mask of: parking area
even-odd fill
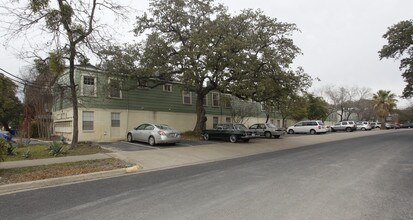
[[[115,151],[131,151],[152,150],[156,149],[173,148],[185,147],[194,146],[199,146],[218,143],[217,141],[205,141],[181,140],[181,142],[180,143],[172,144],[165,144],[152,146],[147,143],[139,142],[133,141],[135,142],[120,141],[116,142],[104,143],[100,143],[101,146]]]
[[[126,152],[162,149],[179,148],[185,147],[200,146],[198,147],[206,146],[212,144],[232,144],[228,141],[214,140],[205,141],[201,140],[200,141],[194,140],[182,140],[180,143],[159,145],[152,146],[146,143],[138,142],[132,142],[122,141],[106,143],[100,143],[101,146],[109,149],[115,151],[126,151]],[[328,132],[325,134],[318,134],[314,135],[308,134],[287,134],[283,135],[280,139],[272,138],[271,139],[265,138],[257,138],[253,139],[248,143],[239,142],[240,144],[251,145],[255,143],[260,143],[258,144],[266,143],[270,144],[275,143],[281,139],[292,139],[299,138],[303,136],[308,136],[315,139],[324,139],[326,138],[331,139],[327,136],[348,136],[346,137],[355,136],[362,136],[386,131],[377,130],[367,131],[341,132]]]

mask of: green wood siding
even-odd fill
[[[192,100],[192,104],[183,104],[182,90],[179,83],[172,83],[172,91],[170,92],[163,90],[163,84],[154,88],[138,88],[137,81],[124,81],[121,83],[122,91],[122,98],[109,98],[108,85],[110,77],[103,73],[95,70],[82,68],[76,68],[75,79],[78,86],[79,107],[88,108],[117,109],[142,110],[149,111],[171,112],[184,113],[195,113],[196,109],[195,105],[197,97],[195,93],[191,92]],[[96,97],[82,96],[81,92],[83,84],[82,77],[86,75],[95,77],[96,91]],[[207,106],[204,106],[207,114],[218,115],[230,115],[230,108],[226,108],[223,103],[217,107],[212,107],[212,93],[207,94]],[[66,99],[63,100],[63,106],[60,106],[61,100],[57,96],[54,107],[55,111],[58,110],[71,107],[71,102]],[[67,85],[69,84],[68,75],[67,73],[60,78],[58,83]],[[69,97],[70,91],[68,86],[65,91],[65,97]],[[260,117],[265,117],[265,115],[262,111]],[[271,117],[276,116],[273,113]]]

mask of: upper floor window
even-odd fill
[[[109,88],[108,90],[110,99],[111,98],[122,98],[121,87],[121,82],[119,80],[111,79],[110,78],[108,85],[109,83]]]
[[[163,87],[163,91],[172,92],[172,84],[164,84]]]
[[[192,104],[192,101],[191,92],[187,91],[182,91],[183,103],[184,104],[190,104],[188,105]]]
[[[203,99],[203,106],[208,106],[208,95],[205,95]]]
[[[148,82],[147,81],[139,80],[137,84],[138,88],[143,89],[148,89]]]
[[[96,96],[96,78],[92,76],[83,76],[82,83],[82,95],[87,96]]]
[[[223,104],[225,108],[231,108],[231,99],[232,99],[231,95],[225,95],[225,96],[222,101],[223,101]]]
[[[212,92],[212,105],[213,107],[217,107],[220,106],[219,103],[219,93],[214,92],[213,94]]]

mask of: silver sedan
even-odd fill
[[[135,128],[131,130],[127,133],[127,139],[129,142],[136,141],[144,142],[148,143],[152,146],[156,144],[169,143],[174,144],[180,142],[181,138],[180,132],[164,124],[144,123]]]

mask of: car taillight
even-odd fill
[[[164,136],[166,136],[166,133],[163,131],[158,131],[158,134]]]
[[[321,126],[319,124],[318,129],[321,129]]]

